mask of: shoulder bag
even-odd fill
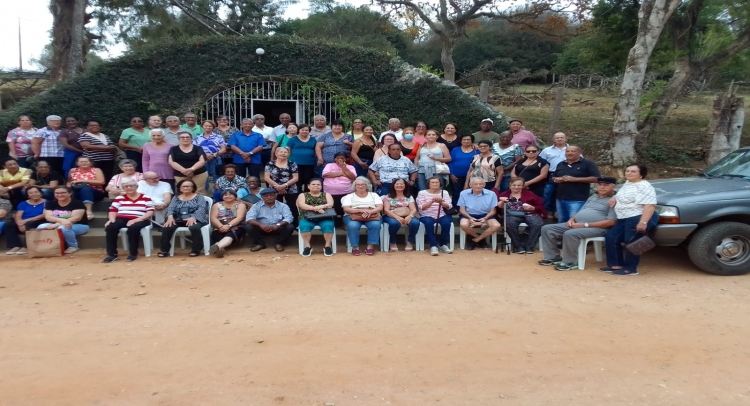
[[[328,220],[332,220],[336,218],[336,211],[332,208],[326,208],[324,213],[320,213],[312,211],[308,211],[305,213],[305,217],[307,220],[315,222],[316,221]]]
[[[450,174],[450,169],[448,165],[448,164],[442,162],[436,161],[435,164],[435,174],[442,175],[446,175]]]
[[[350,219],[354,221],[363,222],[381,220],[381,216],[380,213],[378,213],[372,216],[366,218],[364,217],[359,213],[352,213],[354,214],[349,214]],[[370,194],[370,196],[373,200],[373,206],[377,206],[377,202]]]

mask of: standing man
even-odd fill
[[[511,142],[520,146],[524,150],[529,145],[536,145],[537,143],[535,135],[531,132],[523,129],[523,125],[522,120],[514,119],[509,122],[510,130],[513,138],[512,138]]]
[[[285,134],[287,130],[287,126],[291,123],[291,117],[288,113],[283,113],[279,116],[279,120],[281,124],[273,128],[274,134],[274,140],[279,136]]]
[[[188,113],[184,115],[185,123],[180,128],[185,129],[191,132],[194,138],[203,134],[204,132],[201,126],[197,126],[197,115],[193,113]]]
[[[260,191],[262,201],[252,205],[246,216],[246,231],[254,245],[250,249],[251,252],[256,252],[266,248],[264,240],[263,234],[277,234],[275,241],[275,250],[278,252],[284,251],[286,243],[295,229],[293,222],[293,216],[289,206],[284,203],[277,200],[277,191],[272,188],[267,188]]]
[[[539,155],[539,157],[549,162],[550,166],[547,184],[545,185],[543,198],[547,211],[550,216],[554,215],[556,211],[556,184],[553,180],[554,172],[557,167],[557,165],[565,160],[565,153],[567,145],[567,137],[565,133],[559,132],[553,135],[553,145],[545,148],[542,151]]]
[[[614,194],[616,179],[612,177],[599,177],[596,186],[597,193],[589,197],[584,206],[567,223],[551,224],[544,225],[541,230],[542,244],[545,258],[539,262],[540,265],[549,266],[556,265],[557,270],[564,271],[576,269],[578,265],[578,248],[583,239],[598,237],[604,237],[608,229],[616,223],[617,219],[614,209],[608,205],[609,200]],[[562,257],[558,246],[558,242],[562,239]]]
[[[480,126],[480,130],[472,134],[477,142],[483,140],[488,140],[494,144],[499,142],[499,134],[493,131],[494,121],[490,118],[486,118],[481,121]]]
[[[57,115],[51,115],[46,118],[47,126],[38,130],[32,138],[32,150],[35,160],[43,160],[47,162],[53,171],[63,174],[64,149],[62,145],[59,141],[59,135],[61,124],[61,117]]]
[[[388,149],[388,154],[377,159],[368,169],[368,175],[373,184],[379,187],[379,194],[384,195],[388,194],[394,180],[399,179],[408,179],[407,183],[410,187],[414,186],[416,180],[418,175],[418,170],[411,160],[401,155],[401,148],[399,144],[391,144]],[[379,179],[374,173],[379,171]]]
[[[254,127],[252,131],[262,134],[266,144],[262,150],[260,158],[261,159],[261,163],[264,167],[271,159],[271,152],[276,139],[274,128],[265,126],[265,117],[259,113],[253,116]]]
[[[571,145],[566,148],[565,154],[566,160],[558,164],[553,180],[557,185],[557,200],[556,204],[559,223],[565,223],[577,213],[585,203],[589,197],[590,183],[596,183],[600,175],[598,168],[594,162],[581,157],[580,147]]]
[[[164,141],[175,146],[179,144],[179,140],[177,134],[182,129],[181,125],[180,120],[177,116],[171,116],[166,117],[166,127],[163,131]]]
[[[326,124],[326,117],[322,115],[316,115],[314,118],[314,124],[310,131],[310,136],[316,139],[325,134],[331,132],[331,128]]]
[[[253,130],[253,120],[249,118],[242,119],[241,130],[231,135],[228,146],[234,153],[232,162],[236,165],[236,174],[245,178],[247,172],[251,176],[258,178],[265,167],[261,162],[261,152],[266,144],[262,134]]]
[[[460,223],[460,228],[470,237],[466,241],[465,250],[473,250],[479,245],[483,245],[486,238],[491,236],[497,232],[501,227],[500,223],[495,219],[498,200],[495,193],[485,189],[485,181],[481,178],[476,177],[470,179],[469,189],[464,190],[460,193],[457,205],[459,207]],[[485,231],[478,235],[473,228],[480,228]]]
[[[401,121],[397,118],[390,118],[388,123],[389,127],[389,130],[382,133],[381,134],[378,141],[381,142],[384,135],[388,134],[392,134],[396,137],[397,141],[401,141],[403,138],[403,131],[401,128]]]

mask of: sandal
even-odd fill
[[[351,254],[355,256],[360,256],[361,254],[361,252],[359,248],[357,247],[352,249]]]
[[[413,245],[412,247],[411,243],[407,243],[405,247],[405,250],[403,251],[412,251],[413,249]]]
[[[373,248],[367,248],[365,251],[366,255],[370,256],[374,255],[375,252]]]
[[[159,252],[156,256],[162,258],[169,257],[169,253],[167,252]]]
[[[95,215],[93,212],[89,211],[88,213],[87,211],[87,216],[88,220],[90,220],[94,219]]]
[[[196,257],[200,255],[200,252],[190,252],[189,255],[189,257]]]
[[[390,244],[389,247],[389,251],[395,252],[399,251],[397,244]]]

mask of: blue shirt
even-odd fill
[[[288,205],[279,201],[275,201],[274,206],[270,207],[263,201],[261,201],[252,205],[246,216],[246,221],[255,220],[264,225],[272,225],[284,221],[288,223],[292,223],[294,218]]]
[[[317,159],[315,151],[317,140],[311,136],[305,143],[297,137],[292,137],[287,142],[286,147],[290,149],[291,153],[289,160],[299,165],[316,165]]]
[[[33,217],[41,215],[44,211],[45,201],[35,206],[31,205],[25,201],[23,201],[18,204],[17,210],[23,211],[22,218],[21,220],[26,220]]]
[[[238,131],[231,135],[229,143],[230,147],[235,146],[244,152],[248,152],[252,151],[259,146],[267,146],[262,134],[254,131],[247,135],[242,131]],[[254,153],[250,158],[250,164],[261,164],[261,158],[260,153]],[[238,164],[244,164],[246,163],[241,155],[235,154],[233,158],[233,163]]]
[[[221,146],[226,144],[226,142],[222,136],[216,133],[212,133],[207,139],[204,133],[194,138],[193,143],[194,145],[202,147],[204,153],[209,154],[216,154],[221,148]]]
[[[324,163],[333,163],[335,154],[339,152],[351,153],[351,146],[343,143],[345,141],[354,142],[353,136],[345,133],[340,139],[336,140],[331,132],[329,132],[317,138],[317,143],[323,143],[321,151]]]
[[[466,212],[471,215],[487,215],[493,208],[497,206],[498,199],[494,192],[484,189],[481,191],[480,195],[475,195],[470,187],[469,189],[464,190],[460,193],[457,206],[461,207],[465,207]]]
[[[467,175],[469,168],[474,156],[480,153],[478,150],[474,149],[468,153],[463,152],[458,146],[449,152],[452,158],[451,162],[448,163],[450,169],[450,173],[455,176],[464,177]]]

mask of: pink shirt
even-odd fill
[[[441,207],[440,203],[434,203],[425,210],[423,207],[427,202],[436,197],[441,197],[441,195],[429,193],[427,189],[419,192],[416,201],[418,211],[422,217],[429,217],[437,219],[438,209],[440,210],[440,217],[445,216],[445,207]],[[452,206],[452,202],[450,194],[446,191],[442,191],[442,196],[444,202]]]
[[[533,133],[527,130],[522,129],[515,133],[512,138],[511,143],[519,145],[523,151],[529,145],[533,145],[537,143],[536,138]]]
[[[341,168],[335,163],[329,163],[323,168],[322,175],[324,176],[323,181],[324,191],[332,195],[344,195],[352,193],[351,188],[353,181],[345,176],[341,176],[333,178],[328,178],[323,175],[330,173],[342,172]],[[346,166],[350,172],[355,173],[355,169],[351,164]]]

